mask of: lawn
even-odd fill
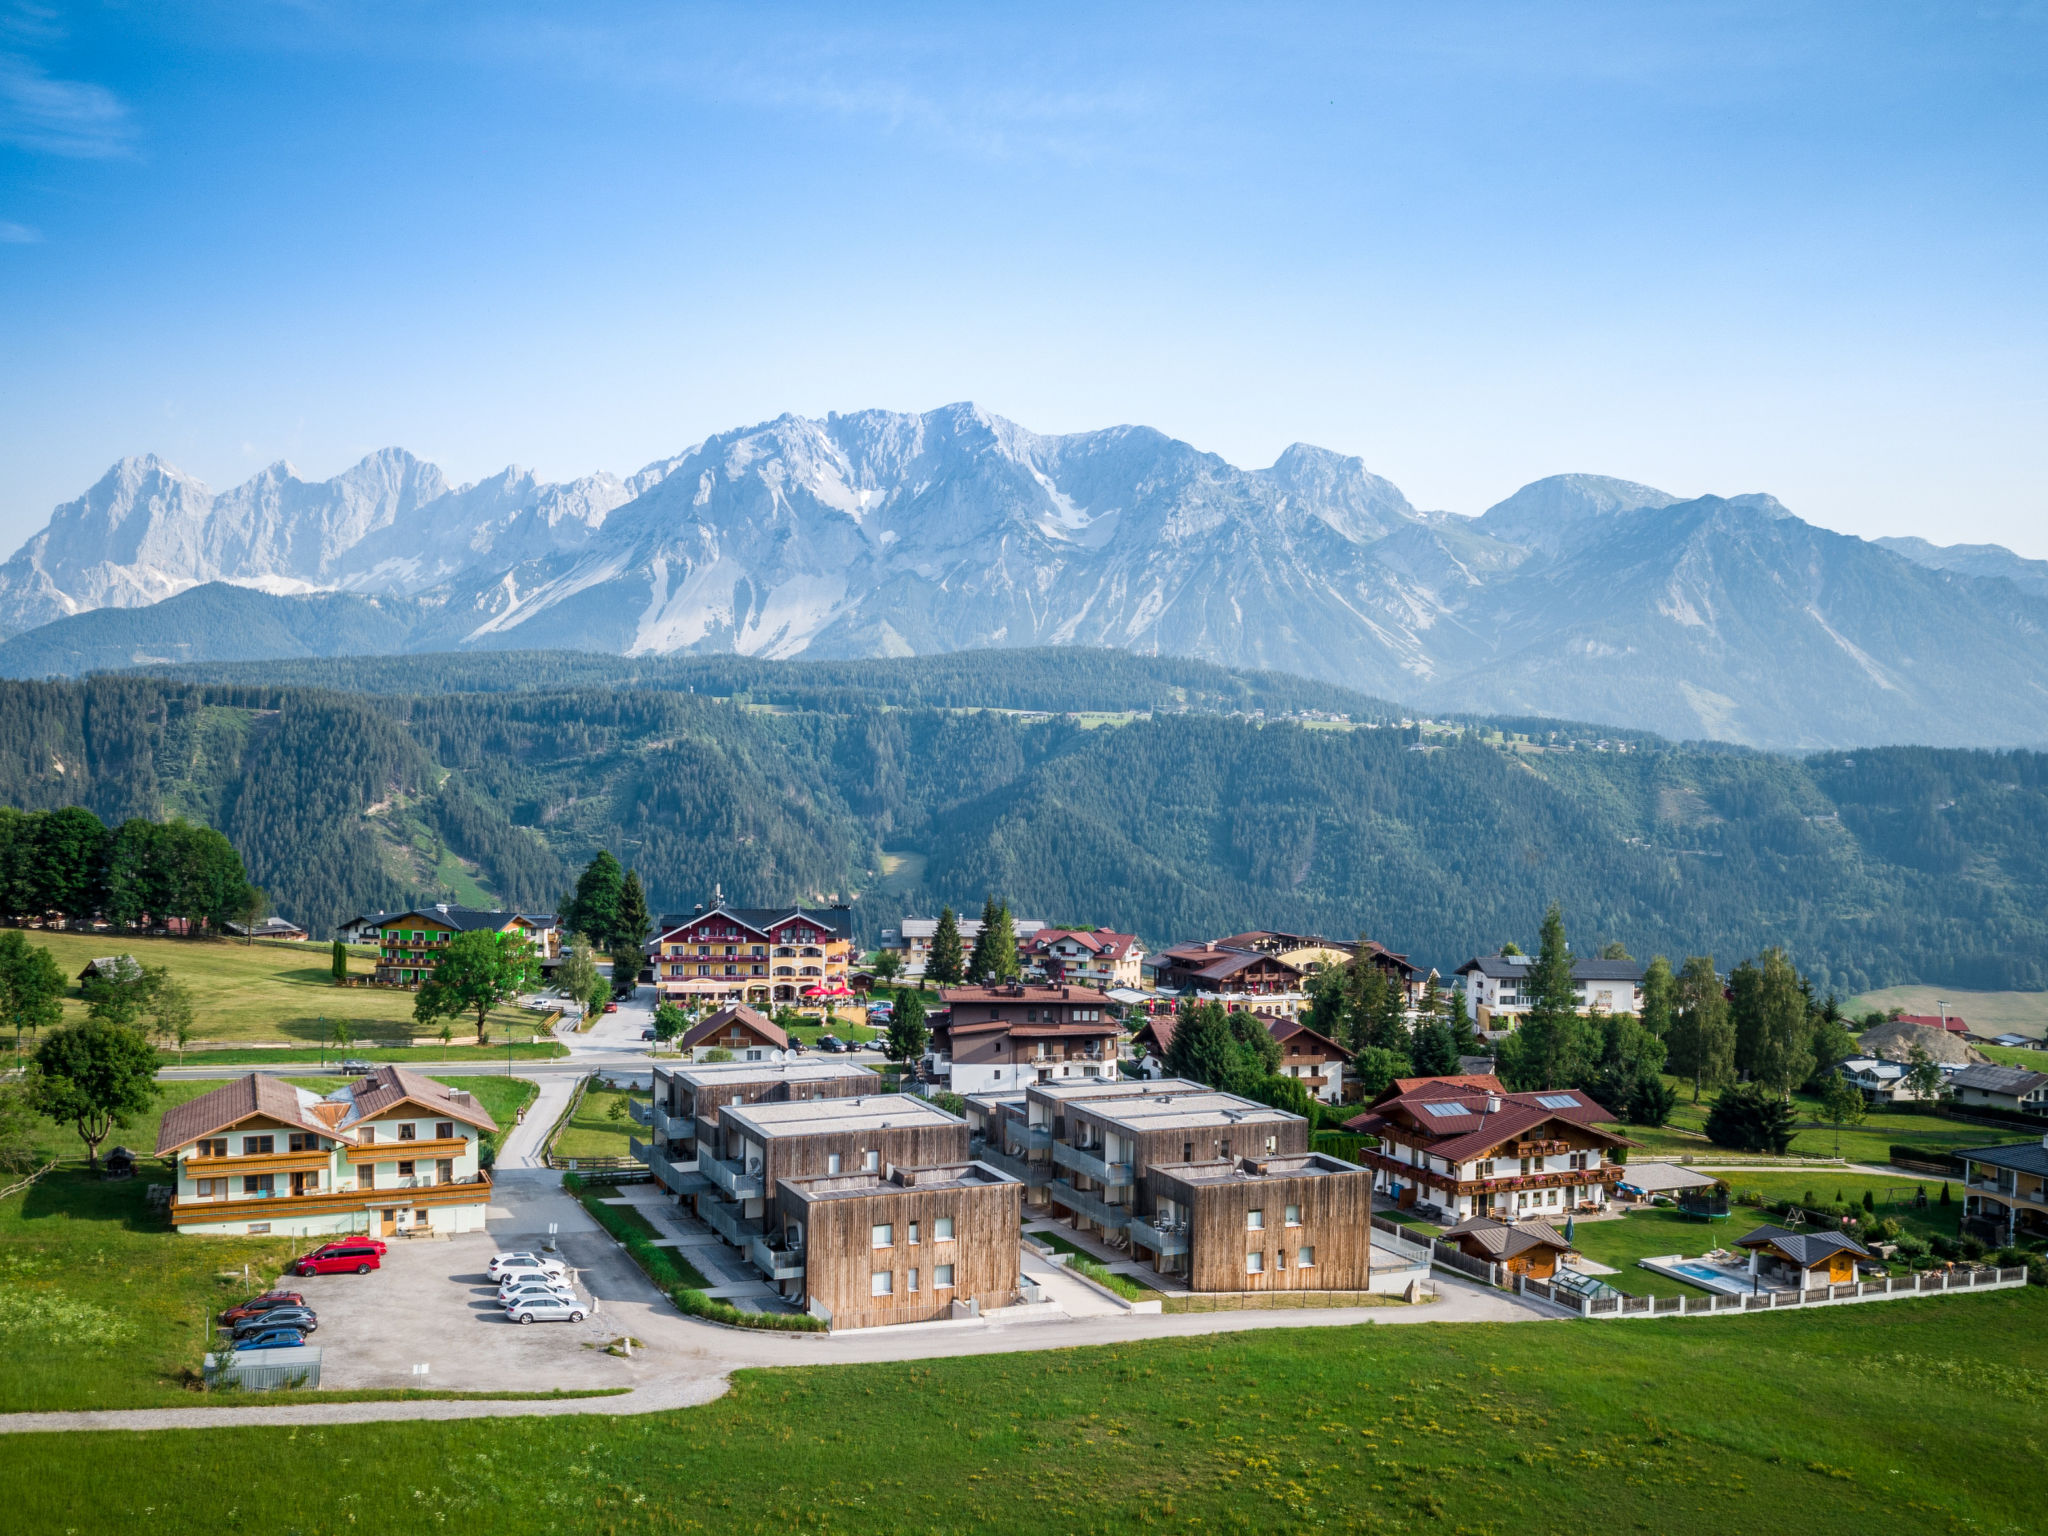
[[[27,1191],[0,1201],[0,1345],[8,1365],[0,1374],[0,1410],[190,1405],[210,1319],[219,1309],[260,1289],[314,1239],[179,1236],[147,1201],[147,1186],[168,1176],[153,1154],[161,1113],[220,1085],[204,1081],[164,1083],[156,1108],[111,1138],[143,1155],[136,1179],[109,1184],[88,1175],[76,1133],[43,1120],[36,1131],[38,1150],[66,1161]],[[503,1127],[537,1092],[536,1084],[517,1078],[469,1077],[448,1080],[470,1090]],[[300,1080],[315,1092],[333,1091],[337,1078]]]
[[[650,1102],[647,1095],[603,1088],[593,1082],[582,1095],[571,1116],[558,1132],[551,1150],[562,1158],[592,1158],[627,1157],[631,1155],[629,1139],[643,1131],[622,1107],[633,1099]],[[619,1118],[612,1119],[613,1106],[619,1106]]]
[[[2039,1037],[2048,1035],[2048,991],[2013,991],[1991,992],[1909,985],[1878,990],[1852,999],[1843,1007],[1852,1017],[1897,1008],[1912,1014],[1937,1016],[1944,1001],[1950,1014],[1965,1019],[1973,1032],[1989,1037],[2013,1031]]]
[[[567,1046],[556,1040],[524,1041],[491,1047],[426,1045],[411,1047],[348,1047],[248,1048],[164,1053],[167,1063],[179,1066],[247,1066],[325,1064],[359,1058],[400,1065],[483,1060],[489,1061],[558,1059],[570,1054]]]
[[[1937,1150],[1950,1150],[2024,1139],[2023,1127],[2008,1135],[1997,1128],[1969,1125],[1905,1109],[1871,1108],[1861,1125],[1844,1127],[1839,1134],[1840,1156],[1849,1161],[1884,1165],[1890,1161],[1889,1145],[1898,1144]],[[1687,1083],[1669,1124],[1665,1127],[1621,1126],[1613,1127],[1643,1147],[1630,1153],[1631,1161],[1690,1156],[1701,1162],[1734,1163],[1756,1160],[1754,1156],[1715,1146],[1706,1139],[1703,1127],[1714,1096],[1710,1094],[1695,1106]],[[1801,1126],[1785,1158],[1762,1157],[1762,1161],[1835,1158],[1838,1138],[1834,1127],[1818,1122],[1818,1101],[1809,1095],[1794,1094],[1794,1101],[1801,1114]]]
[[[2039,1491],[2032,1455],[2048,1393],[2048,1291],[2030,1290],[1784,1315],[1642,1322],[1269,1329],[1123,1346],[737,1373],[730,1395],[700,1409],[622,1419],[520,1419],[22,1437],[0,1442],[0,1481],[15,1528],[212,1536],[243,1529],[302,1534],[484,1527],[499,1535],[626,1536],[671,1532],[1204,1533],[1576,1530],[1688,1536],[1777,1529],[1791,1512],[1813,1533],[2038,1530]]]
[[[1071,1256],[1069,1267],[1078,1273],[1083,1273],[1130,1302],[1162,1299],[1164,1294],[1131,1276],[1113,1271],[1089,1252],[1058,1233],[1038,1229],[1028,1234],[1029,1239]]]
[[[334,1020],[345,1019],[356,1041],[349,1053],[363,1054],[370,1042],[409,1044],[416,1034],[424,1039],[439,1033],[413,1023],[413,993],[391,989],[333,985],[328,947],[322,944],[137,938],[35,931],[28,935],[31,942],[49,948],[67,977],[74,977],[95,956],[128,952],[145,964],[162,964],[191,990],[195,1009],[195,1043],[268,1043],[317,1045],[330,1038]],[[544,1016],[519,1009],[498,1009],[489,1017],[494,1040],[510,1027],[524,1040]],[[84,1006],[75,991],[65,1004],[67,1020],[84,1017]],[[353,966],[357,974],[369,974],[368,950],[357,950]],[[474,1029],[457,1020],[452,1024],[457,1037],[468,1037]]]

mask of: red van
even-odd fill
[[[381,1258],[388,1248],[384,1241],[368,1238],[354,1238],[322,1246],[296,1260],[292,1271],[302,1277],[325,1273],[353,1272],[361,1275],[381,1267]]]

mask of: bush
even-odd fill
[[[1980,1240],[1971,1236],[1964,1236],[1958,1245],[1960,1256],[1963,1260],[1974,1263],[1983,1260],[1988,1251],[1985,1244]]]
[[[1937,1234],[1930,1238],[1930,1247],[1935,1258],[1947,1261],[1957,1259],[1959,1250],[1957,1242],[1943,1234]]]
[[[1898,1255],[1910,1261],[1925,1256],[1929,1250],[1926,1242],[1910,1234],[1900,1234],[1895,1240]]]
[[[690,1287],[676,1287],[670,1294],[678,1308],[686,1314],[729,1325],[768,1331],[791,1331],[814,1332],[825,1331],[827,1324],[809,1314],[766,1314],[745,1312],[722,1300],[711,1298],[701,1290]]]
[[[1735,1190],[1734,1199],[1737,1204],[1761,1208],[1764,1204],[1764,1196],[1762,1190],[1753,1188]]]

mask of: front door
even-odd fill
[[[377,1235],[381,1237],[387,1237],[395,1235],[397,1229],[396,1225],[397,1213],[395,1209],[387,1208],[379,1211],[379,1226]]]

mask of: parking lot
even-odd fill
[[[338,1390],[426,1385],[445,1391],[537,1391],[634,1386],[659,1363],[646,1352],[631,1361],[606,1354],[601,1347],[624,1334],[646,1338],[651,1309],[661,1301],[634,1263],[560,1189],[507,1172],[494,1192],[490,1232],[419,1241],[393,1239],[378,1271],[286,1279],[319,1314],[319,1329],[310,1342],[323,1347],[323,1389]],[[562,1229],[555,1240],[588,1314],[582,1322],[514,1323],[503,1314],[486,1263],[498,1250],[541,1249],[551,1220]],[[430,1368],[425,1384],[415,1378],[412,1367],[423,1362]]]

